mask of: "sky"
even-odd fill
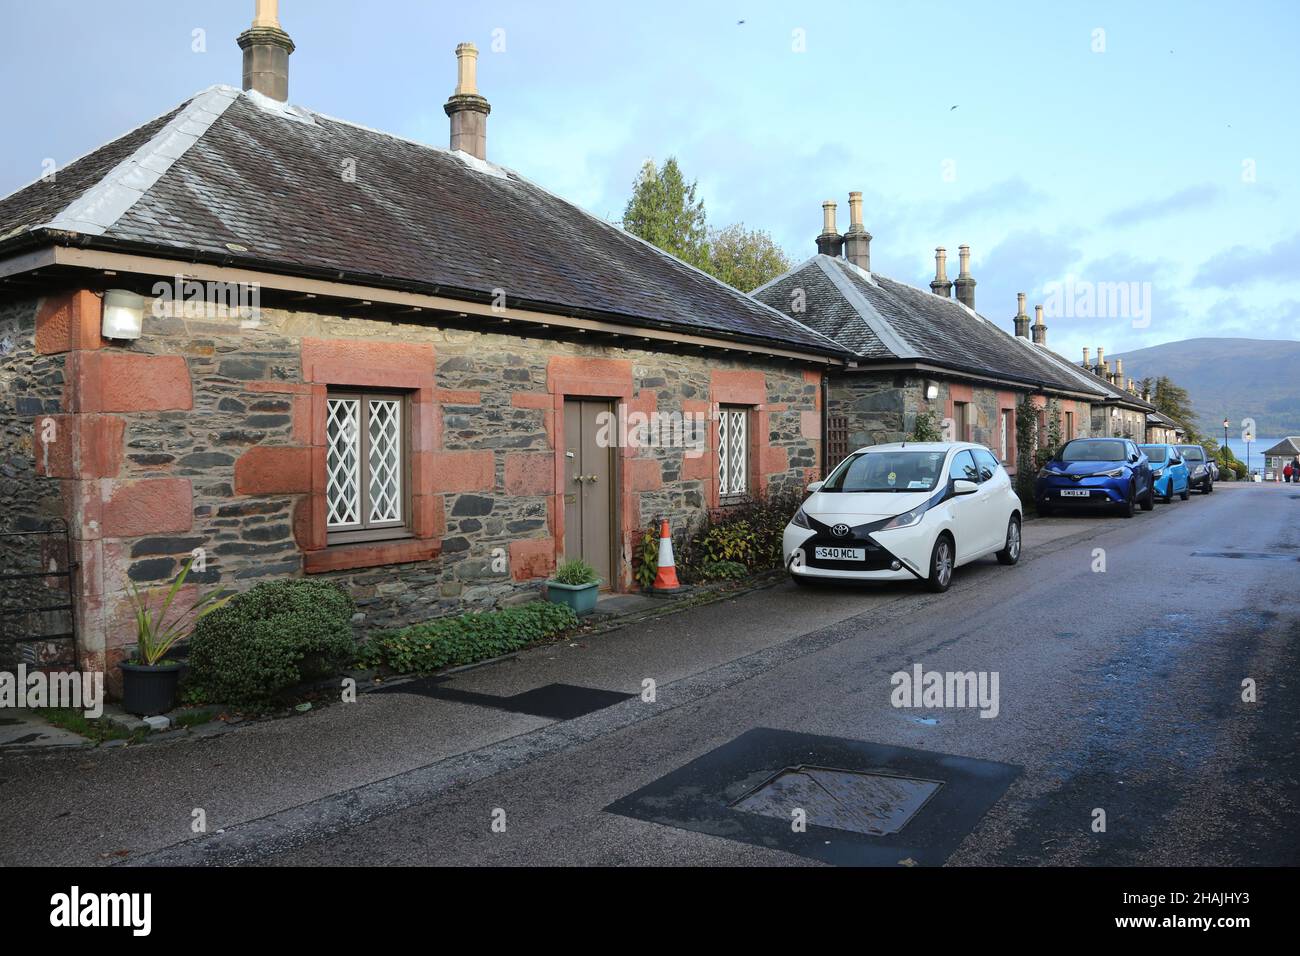
[[[436,3],[423,0],[281,0],[281,22],[298,47],[290,61],[290,101],[330,115],[439,146],[447,145],[448,123],[441,107],[455,85],[455,45],[468,40],[479,46],[479,88],[491,103],[487,155],[605,219],[618,221],[641,164],[673,155],[698,188],[713,228],[739,222],[768,232],[796,263],[814,253],[823,199],[838,201],[840,230],[848,226],[848,192],[862,190],[874,271],[927,288],[936,245],[946,246],[953,279],[959,244],[970,245],[978,311],[1010,329],[1017,291],[1047,305],[1048,344],[1070,357],[1100,345],[1110,354],[1201,335],[1300,339],[1300,125],[1294,117],[1300,67],[1293,45],[1300,22],[1300,2],[941,2],[600,2]],[[0,131],[0,196],[40,177],[47,159],[63,165],[218,82],[239,86],[242,58],[234,37],[251,22],[254,0],[0,0]]]

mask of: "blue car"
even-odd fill
[[[1040,516],[1049,516],[1055,512],[1087,507],[1104,507],[1131,518],[1136,504],[1146,511],[1153,509],[1155,492],[1151,466],[1136,442],[1126,438],[1110,438],[1080,438],[1067,442],[1039,472],[1035,484],[1036,509]]]
[[[1183,454],[1174,446],[1167,444],[1147,444],[1139,446],[1150,462],[1155,489],[1155,493],[1168,503],[1177,495],[1184,501],[1188,500],[1191,485],[1190,473]]]

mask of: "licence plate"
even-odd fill
[[[1063,497],[1090,497],[1090,492],[1086,489],[1065,489],[1060,491],[1060,495]]]
[[[814,552],[816,560],[848,560],[865,561],[865,548],[825,547],[815,547]]]

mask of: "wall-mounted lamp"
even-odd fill
[[[109,339],[128,340],[138,339],[141,335],[144,310],[144,297],[128,290],[112,289],[105,292],[103,301],[102,336]]]
[[[938,397],[939,391],[937,384],[930,382],[925,386],[925,397],[927,401],[933,401]]]

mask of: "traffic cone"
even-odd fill
[[[656,592],[674,592],[680,590],[681,586],[676,575],[675,564],[668,520],[662,519],[657,573],[651,589]]]

